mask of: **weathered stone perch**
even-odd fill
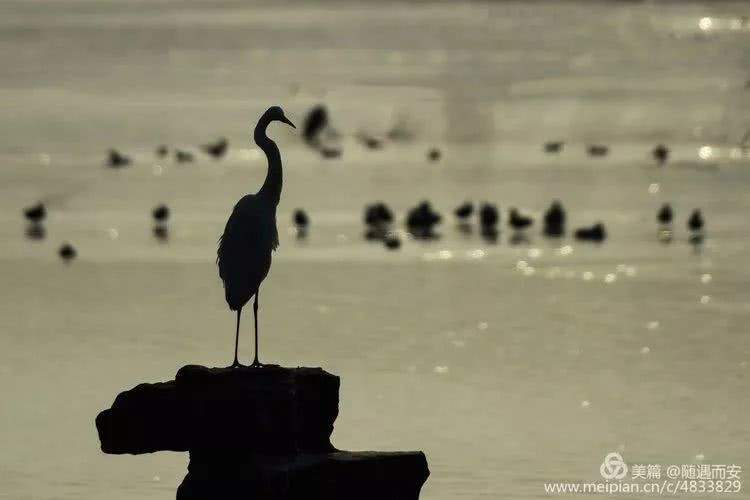
[[[210,368],[188,365],[179,370],[174,381],[139,385],[118,395],[111,408],[101,412],[95,420],[103,452],[114,454],[139,454],[163,451],[190,451],[189,472],[177,492],[177,500],[261,499],[265,500],[320,499],[374,500],[378,499],[415,500],[429,474],[424,454],[420,452],[356,452],[338,451],[329,442],[338,410],[339,378],[318,368],[287,368],[268,366],[261,368]]]

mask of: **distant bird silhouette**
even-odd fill
[[[575,237],[577,240],[586,241],[601,242],[606,239],[607,235],[604,225],[601,223],[597,223],[590,227],[579,228],[575,232]]]
[[[201,146],[201,149],[207,154],[211,156],[215,159],[219,159],[223,157],[226,153],[228,149],[229,144],[227,139],[222,137],[213,143],[206,144]]]
[[[483,203],[480,209],[479,215],[480,217],[480,224],[483,229],[494,229],[499,222],[499,213],[497,207],[493,204],[487,203]]]
[[[298,238],[302,238],[306,237],[308,228],[310,223],[309,217],[305,211],[301,209],[296,209],[293,213],[293,221],[297,231]]]
[[[560,153],[564,146],[564,142],[560,141],[549,141],[544,144],[544,151],[549,154]]]
[[[306,143],[311,146],[316,147],[320,145],[320,137],[323,132],[329,125],[329,118],[327,109],[322,105],[315,105],[308,113],[303,121],[302,130],[302,135]]]
[[[23,214],[28,223],[25,233],[28,238],[34,240],[44,239],[46,231],[42,223],[45,219],[47,214],[46,208],[43,203],[38,203],[23,210]]]
[[[60,248],[58,252],[59,256],[63,259],[64,262],[69,262],[77,256],[77,253],[74,247],[68,243],[64,243]]]
[[[673,211],[671,205],[665,202],[660,209],[657,214],[657,219],[660,224],[665,225],[671,224],[673,219]]]
[[[442,152],[437,148],[432,148],[428,151],[427,156],[427,158],[431,161],[435,162],[441,159],[442,156]]]
[[[497,241],[498,231],[497,226],[500,219],[499,212],[496,206],[490,203],[483,202],[479,210],[479,216],[481,235],[487,241],[493,243]]]
[[[691,232],[699,232],[703,230],[705,222],[702,214],[699,209],[695,209],[691,214],[687,222],[688,228]]]
[[[375,137],[365,133],[361,133],[358,137],[359,141],[367,148],[373,150],[377,149],[381,149],[383,145],[383,141]]]
[[[455,216],[462,222],[466,222],[470,218],[474,211],[474,206],[472,202],[466,201],[457,207],[454,211]]]
[[[669,203],[664,203],[657,213],[657,220],[660,226],[657,235],[659,240],[664,243],[668,243],[672,241],[672,236],[673,234],[672,229],[673,211]]]
[[[413,208],[408,212],[407,217],[406,224],[409,231],[415,238],[424,239],[432,239],[438,237],[434,230],[434,226],[438,224],[442,220],[442,216],[433,209],[429,201],[423,201],[417,206]]]
[[[193,162],[194,160],[194,155],[191,153],[187,151],[181,150],[176,150],[175,153],[175,160],[179,163],[184,163]]]
[[[384,244],[387,249],[391,250],[395,250],[401,248],[401,240],[397,235],[393,234],[388,234],[384,240]]]
[[[275,142],[267,136],[266,129],[271,122],[278,121],[294,127],[293,123],[285,116],[283,110],[277,106],[272,106],[261,116],[254,130],[254,140],[267,157],[268,169],[264,183],[256,195],[249,194],[241,198],[234,207],[219,242],[217,261],[220,276],[224,284],[226,300],[231,310],[237,311],[235,354],[232,367],[241,366],[238,360],[238,347],[241,310],[251,297],[255,297],[253,306],[255,325],[255,357],[251,366],[257,367],[261,366],[258,354],[258,303],[259,287],[267,275],[271,265],[272,251],[278,247],[278,233],[276,225],[276,209],[280,199],[282,187],[282,164],[280,152]]]
[[[609,147],[605,145],[590,145],[587,149],[589,156],[595,157],[599,157],[606,156],[609,151]]]
[[[131,159],[114,149],[110,149],[108,153],[107,164],[109,167],[116,168],[120,168],[131,164]]]
[[[558,200],[554,200],[549,209],[545,212],[543,234],[549,237],[562,237],[565,233],[566,212]]]
[[[393,214],[389,207],[384,202],[376,202],[365,207],[364,216],[364,222],[366,226],[365,238],[369,240],[384,240],[386,237],[394,218]]]
[[[521,215],[517,209],[512,207],[509,212],[509,218],[508,222],[511,227],[516,230],[519,231],[526,229],[533,224],[533,219],[530,217]]]
[[[159,145],[156,149],[156,156],[160,158],[163,158],[167,156],[169,151],[167,146],[165,145]]]
[[[340,148],[331,146],[325,146],[320,148],[320,153],[323,158],[330,159],[340,158],[342,155],[342,151]]]
[[[658,144],[652,152],[653,157],[658,161],[659,165],[665,164],[669,157],[670,152],[668,148],[662,144]]]
[[[169,218],[170,214],[170,208],[162,203],[153,209],[152,214],[153,219],[157,222],[162,223],[166,222]]]
[[[168,239],[169,233],[167,222],[170,216],[170,208],[163,204],[160,204],[152,210],[152,216],[155,222],[153,230],[154,235],[157,239],[164,241]]]
[[[27,208],[23,212],[24,216],[29,222],[37,224],[43,222],[46,217],[47,213],[46,206],[41,202]]]

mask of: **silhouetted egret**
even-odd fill
[[[207,154],[211,156],[215,159],[219,159],[223,157],[226,153],[228,149],[229,144],[227,139],[222,137],[213,143],[206,144],[201,146],[201,149]]]
[[[303,238],[306,236],[307,232],[310,222],[309,217],[305,211],[301,209],[296,209],[293,213],[293,222],[296,228],[298,238]]]
[[[178,163],[182,163],[193,162],[194,160],[194,155],[191,153],[187,151],[181,150],[176,150],[175,153],[175,159]]]
[[[565,231],[565,226],[566,216],[565,211],[561,204],[558,200],[554,200],[549,209],[545,212],[543,234],[549,237],[560,237],[564,235]]]
[[[60,248],[58,252],[59,256],[63,259],[64,262],[69,262],[76,257],[77,253],[74,247],[68,243],[64,243]]]
[[[217,262],[220,276],[224,284],[226,300],[231,310],[237,311],[235,354],[232,367],[241,366],[238,360],[238,346],[241,309],[254,295],[255,345],[255,357],[251,366],[261,366],[258,354],[258,298],[260,285],[267,275],[270,268],[272,252],[278,247],[278,233],[276,225],[276,209],[280,199],[282,187],[282,164],[280,152],[275,142],[266,135],[267,126],[275,120],[294,127],[293,123],[285,117],[283,110],[277,106],[272,106],[261,116],[254,130],[254,141],[267,157],[268,169],[263,185],[257,193],[245,195],[237,202],[228,220],[223,234],[220,239],[217,254]]]
[[[663,144],[658,144],[652,152],[653,157],[656,159],[659,165],[663,165],[668,159],[670,152],[668,148]]]
[[[575,232],[575,238],[579,240],[586,241],[601,242],[606,239],[607,235],[605,228],[603,224],[599,222],[590,227],[579,228]]]
[[[588,155],[594,157],[599,157],[606,156],[609,151],[609,147],[605,145],[590,145],[587,149]]]
[[[427,152],[427,157],[429,160],[434,162],[440,160],[442,153],[438,148],[432,148]]]
[[[108,153],[107,165],[113,168],[118,168],[122,167],[127,166],[131,163],[131,159],[114,149],[110,149]]]
[[[561,152],[564,146],[564,142],[560,141],[549,141],[544,144],[544,149],[545,153],[552,154]]]

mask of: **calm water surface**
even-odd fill
[[[216,241],[234,201],[261,183],[266,162],[248,139],[253,121],[269,103],[280,103],[298,123],[312,103],[326,102],[344,139],[344,158],[322,161],[282,126],[272,130],[285,157],[285,187],[279,214],[281,245],[261,296],[261,353],[265,361],[321,367],[342,376],[341,407],[333,442],[342,449],[425,450],[432,473],[422,494],[426,500],[544,497],[544,481],[595,481],[604,454],[618,449],[629,463],[677,463],[750,464],[747,426],[750,299],[747,259],[749,156],[738,147],[750,119],[747,3],[478,3],[257,4],[238,3],[65,1],[0,3],[0,99],[5,110],[0,117],[0,395],[0,499],[172,499],[188,462],[183,454],[113,457],[100,454],[93,419],[122,390],[142,381],[167,380],[186,362],[220,366],[231,362],[234,317],[226,308],[214,261]],[[495,246],[459,233],[447,216],[439,242],[406,241],[397,253],[363,241],[360,218],[363,204],[382,198],[400,214],[424,197],[447,215],[463,199],[489,200],[539,216],[554,197],[563,200],[573,227],[605,220],[611,237],[602,247],[542,240],[534,230],[529,245],[510,246],[506,229]],[[189,147],[225,135],[234,146],[226,160],[180,165],[154,158],[157,143]],[[40,199],[48,202],[48,238],[38,243],[24,239],[20,208]],[[353,137],[359,130],[380,135],[402,120],[415,139],[375,152],[364,150]],[[688,246],[684,222],[693,207],[705,209],[709,240],[699,255]],[[150,208],[161,201],[173,208],[172,239],[164,245],[151,238]],[[673,245],[656,242],[655,211],[666,200],[674,204],[678,221]],[[288,231],[291,211],[300,205],[312,218],[311,236],[301,244]],[[121,171],[106,170],[101,161],[111,145],[134,155],[135,166]],[[671,145],[674,160],[666,170],[655,167],[648,152],[660,141]],[[63,267],[54,254],[64,240],[76,244],[80,259]],[[611,145],[609,157],[589,160],[583,147],[592,141]],[[540,145],[551,138],[569,141],[561,156],[545,156]],[[436,144],[444,150],[440,163],[426,163],[425,151]],[[249,327],[240,344],[245,361],[252,358]]]

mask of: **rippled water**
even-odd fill
[[[341,407],[333,442],[345,449],[424,449],[432,472],[422,495],[425,499],[542,497],[544,481],[595,480],[604,454],[619,449],[629,463],[691,463],[702,453],[706,462],[748,464],[748,359],[747,185],[749,157],[739,146],[749,121],[746,3],[471,3],[254,5],[237,2],[62,2],[3,2],[0,6],[2,133],[0,137],[0,394],[0,498],[172,498],[188,461],[180,454],[111,458],[100,453],[92,418],[122,390],[142,381],[170,379],[183,363],[227,364],[231,357],[233,326],[213,262],[217,238],[236,198],[255,190],[264,176],[265,160],[248,140],[251,123],[268,103],[281,103],[297,123],[314,102],[328,103],[336,127],[345,134],[343,160],[325,161],[306,149],[289,130],[273,128],[285,158],[285,187],[278,217],[282,241],[261,297],[261,357],[287,365],[319,365],[342,376]],[[464,199],[489,200],[539,216],[554,197],[563,200],[573,227],[605,220],[611,238],[602,246],[542,240],[534,230],[528,245],[511,246],[507,229],[495,246],[457,232],[449,212]],[[397,253],[362,240],[361,209],[380,198],[402,213],[425,197],[447,216],[438,242],[407,241]],[[181,165],[154,159],[153,148],[161,143],[186,147],[227,135],[234,147],[226,161]],[[375,152],[364,150],[353,137],[360,130],[379,135],[404,118],[416,139]],[[44,199],[50,210],[47,239],[26,241],[20,207]],[[684,222],[693,207],[704,208],[709,239],[699,255],[688,245]],[[655,210],[668,200],[677,210],[676,239],[670,246],[656,242]],[[150,209],[161,201],[173,209],[172,237],[166,245],[151,238]],[[291,211],[306,208],[313,220],[309,239],[298,243],[288,230]],[[135,156],[133,168],[109,171],[101,163],[110,145]],[[673,161],[665,170],[655,167],[649,152],[660,141],[672,147]],[[58,263],[55,251],[64,240],[75,244],[80,258],[68,267]],[[569,141],[561,156],[545,156],[540,145],[551,138]],[[610,156],[591,160],[583,150],[589,142],[610,144]],[[440,163],[427,163],[424,152],[435,144],[445,153]],[[251,355],[248,328],[241,346],[246,361]]]

